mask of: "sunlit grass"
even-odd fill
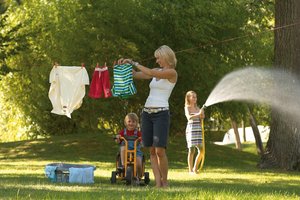
[[[168,148],[169,166],[170,164],[169,177],[170,187],[165,189],[158,189],[154,187],[153,179],[148,160],[145,169],[150,172],[151,181],[149,186],[143,187],[126,186],[122,181],[114,185],[110,185],[110,177],[115,165],[114,161],[117,147],[107,135],[86,134],[82,135],[50,138],[46,140],[28,141],[12,143],[0,143],[0,199],[152,199],[250,199],[300,199],[300,173],[275,170],[261,170],[255,167],[258,159],[254,144],[245,144],[242,152],[235,150],[233,146],[218,146],[207,143],[207,156],[203,170],[198,175],[190,175],[187,171],[185,141],[184,137],[173,140]],[[51,183],[44,175],[44,165],[55,162],[82,164],[88,164],[96,166],[95,174],[95,183],[86,185],[62,183]]]

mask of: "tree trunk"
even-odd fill
[[[300,170],[300,131],[299,133],[300,125],[300,119],[290,119],[286,113],[279,113],[272,109],[272,118],[270,135],[267,144],[265,153],[262,157],[260,165],[262,168],[277,167],[288,170]],[[275,66],[283,68],[290,72],[299,76],[300,66],[300,24],[295,24],[300,22],[300,0],[275,0],[275,26],[280,27],[293,24],[295,25],[281,29],[275,30]],[[299,110],[295,110],[295,112],[299,112]],[[288,106],[287,104],[282,106]]]
[[[250,124],[252,128],[255,139],[257,152],[260,155],[262,155],[264,151],[263,148],[263,146],[259,130],[257,126],[256,120],[250,108],[248,106],[248,109],[250,117],[249,122],[250,120]]]
[[[246,142],[247,138],[246,140],[246,129],[245,125],[244,120],[242,120],[242,124],[243,136],[243,142]]]
[[[237,124],[235,120],[231,119],[231,123],[234,131],[235,137],[235,141],[236,147],[238,150],[242,150],[242,147],[239,135]]]

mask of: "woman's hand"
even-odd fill
[[[204,110],[205,109],[201,108],[199,114],[200,114],[200,118],[203,119],[205,118]]]
[[[137,72],[133,69],[132,70],[132,74],[134,78]]]
[[[119,65],[123,64],[123,60],[125,59],[121,58],[119,60],[118,58],[117,64]]]
[[[139,63],[132,60],[133,59],[127,59],[129,58],[126,59],[122,58],[118,60],[118,65],[120,65],[126,63],[130,63],[132,65],[137,67],[139,64]]]
[[[127,59],[129,58],[123,59],[125,58],[121,58],[117,61],[118,65],[120,65],[126,63],[130,63],[131,64],[133,62],[132,59]]]

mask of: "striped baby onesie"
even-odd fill
[[[132,70],[132,66],[133,65],[125,63],[127,64],[117,65],[115,65],[113,71],[113,76],[114,82],[112,90],[112,94],[116,97],[127,98],[132,95],[136,94],[136,92],[137,92],[133,82]]]

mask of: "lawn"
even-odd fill
[[[114,170],[117,147],[114,143],[111,135],[99,132],[76,135],[58,136],[46,139],[6,143],[0,143],[0,199],[7,199],[152,199],[250,199],[300,199],[300,172],[291,172],[276,170],[262,170],[255,167],[259,158],[256,153],[254,144],[244,144],[241,152],[236,150],[231,146],[218,146],[210,143],[206,143],[206,159],[203,170],[197,175],[189,175],[187,171],[185,140],[184,136],[171,137],[167,151],[169,160],[169,188],[163,189],[154,188],[153,177],[149,165],[149,160],[147,160],[146,171],[150,172],[151,185],[142,187],[134,186],[127,186],[122,182],[112,185],[110,181],[111,171]],[[44,175],[44,166],[54,162],[95,165],[95,183],[86,185],[62,183],[51,183]]]

